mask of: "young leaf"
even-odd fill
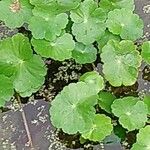
[[[86,139],[88,139],[92,141],[102,141],[106,136],[110,135],[113,129],[113,125],[111,123],[111,118],[108,117],[102,114],[96,114],[93,119],[93,122],[91,126],[90,130],[89,130],[84,133],[82,133],[82,137]]]
[[[138,129],[142,128],[145,124],[147,120],[148,109],[146,105],[143,101],[139,101],[139,99],[135,97],[125,97],[121,99],[116,99],[113,103],[111,107],[113,112],[115,116],[119,117],[119,121],[122,126],[130,131],[137,129]]]
[[[112,39],[118,41],[120,41],[121,40],[119,36],[113,34],[107,30],[106,30],[104,35],[98,40],[97,40],[99,48],[100,53],[101,52],[103,47],[107,44],[108,41]]]
[[[113,102],[116,98],[114,95],[109,92],[106,92],[102,91],[98,94],[99,96],[98,103],[100,107],[106,111],[106,112],[111,113],[111,106]]]
[[[33,38],[32,41],[32,43],[36,52],[42,56],[42,57],[51,58],[55,60],[64,61],[62,60],[68,59],[72,57],[72,52],[75,46],[75,44],[71,35],[67,33],[64,33],[66,34],[59,36],[61,37],[57,37],[54,41],[47,41],[43,39],[44,40],[37,40]]]
[[[122,39],[135,40],[141,37],[142,37],[143,33],[143,26],[144,28],[143,22],[139,17],[137,14],[133,14],[133,12],[129,10],[125,9],[116,9],[108,13],[108,19],[106,23],[109,30],[111,32],[116,35],[120,35]]]
[[[81,3],[80,7],[78,7],[78,9],[71,11],[71,18],[74,23],[72,29],[72,31],[76,38],[78,42],[82,42],[83,44],[88,45],[92,43],[98,39],[103,35],[106,28],[105,25],[106,15],[101,8],[97,8],[97,3],[92,0],[85,0],[85,1]]]
[[[80,77],[80,81],[82,81],[90,85],[91,88],[92,86],[93,90],[94,88],[96,92],[98,92],[104,88],[104,81],[102,76],[97,73],[99,72],[93,71],[92,72],[88,72],[84,74]]]
[[[75,47],[72,53],[72,57],[74,58],[77,63],[82,64],[91,63],[95,61],[97,56],[97,50],[92,44],[88,45],[85,45],[81,43],[76,43]]]
[[[0,2],[0,20],[4,21],[7,26],[11,28],[21,27],[24,23],[28,23],[30,18],[31,18],[32,14],[32,7],[29,2],[29,0],[3,0],[1,1]]]
[[[149,125],[145,127],[141,129],[140,129],[139,133],[137,135],[137,141],[133,146],[131,149],[132,150],[149,150],[150,148],[150,141],[149,143],[150,135],[150,126]]]
[[[103,47],[101,57],[103,64],[104,62],[103,69],[103,73],[105,74],[105,78],[114,86],[119,86],[123,85],[128,86],[132,85],[136,82],[138,75],[138,67],[140,67],[142,58],[141,57],[139,53],[136,49],[136,47],[133,42],[128,40],[124,40],[119,43],[118,41],[110,40],[107,44],[107,45]]]
[[[101,0],[99,6],[100,4],[100,7],[106,11],[108,13],[110,11],[114,10],[115,9],[119,9],[123,8],[133,11],[135,7],[134,2],[134,0],[112,0],[114,1],[110,0]]]
[[[52,102],[52,105],[50,109],[51,120],[53,125],[58,128],[62,128],[62,130],[66,133],[70,134],[74,134],[78,132],[82,132],[81,133],[89,129],[90,129],[92,122],[92,118],[94,117],[95,113],[94,105],[97,103],[97,95],[96,91],[87,84],[83,82],[79,82],[77,83],[72,83],[65,87],[60,94],[58,94]]]
[[[33,54],[28,38],[25,37],[21,34],[16,34],[18,35],[14,35],[12,38],[8,38],[0,42],[0,73],[2,73],[8,76],[11,76],[13,83],[14,88],[20,95],[24,97],[29,96],[34,92],[36,92],[41,86],[44,82],[44,77],[46,74],[46,70],[45,65],[41,58],[41,57],[38,56]]]
[[[7,77],[1,74],[0,75],[0,107],[4,106],[6,101],[9,101],[11,97],[12,97],[14,92],[13,89],[13,84],[11,80]]]
[[[29,24],[29,28],[32,32],[34,38],[37,39],[44,39],[44,38],[48,40],[53,41],[56,37],[60,35],[63,29],[65,29],[66,26],[68,22],[68,15],[65,13],[59,13],[58,11],[54,11],[50,6],[41,5],[39,6],[34,8],[33,13],[34,16],[31,19]]]
[[[150,95],[145,95],[144,100],[143,100],[146,105],[147,105],[148,109],[148,113],[150,116]]]
[[[141,54],[143,58],[146,63],[150,64],[150,41],[146,41],[148,42],[144,42],[142,46],[142,53]]]

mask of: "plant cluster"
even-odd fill
[[[103,63],[103,75],[99,75],[99,73],[95,71],[88,72],[82,75],[77,83],[71,83],[67,86],[56,96],[51,104],[50,112],[51,120],[54,126],[63,130],[65,133],[72,134],[80,133],[83,138],[95,141],[100,141],[113,132],[113,125],[111,116],[116,116],[123,127],[129,131],[140,130],[137,136],[137,143],[133,145],[132,150],[145,150],[150,148],[149,140],[150,136],[150,126],[146,125],[150,111],[150,96],[145,96],[144,100],[132,96],[117,98],[111,93],[104,90],[106,81],[108,81],[111,85],[117,87],[134,85],[137,79],[142,60],[146,63],[150,65],[150,41],[143,42],[140,52],[134,42],[143,35],[143,22],[138,15],[134,13],[134,0],[103,0],[99,1],[89,0],[7,0],[0,0],[0,20],[4,21],[9,28],[17,28],[27,24],[27,28],[31,31],[32,35],[31,39],[19,33],[10,38],[5,39],[0,42],[0,106],[4,106],[5,102],[9,100],[16,92],[22,97],[28,97],[39,90],[44,83],[45,77],[47,70],[42,57],[60,61],[73,58],[79,64],[94,63],[98,55]],[[95,107],[97,105],[110,115],[97,113]]]

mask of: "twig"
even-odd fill
[[[16,98],[20,107],[23,120],[23,121],[27,135],[29,144],[29,147],[30,145],[32,149],[33,148],[33,144],[31,135],[29,129],[29,128],[26,117],[25,113],[23,109],[23,108],[19,94],[17,92],[16,97]]]

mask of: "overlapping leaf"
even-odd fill
[[[13,95],[14,91],[13,90],[13,82],[7,77],[1,74],[0,75],[0,107],[4,106],[5,102],[10,100],[10,99]]]
[[[111,106],[113,102],[116,98],[114,95],[109,92],[106,92],[102,91],[98,94],[99,96],[98,103],[100,107],[106,111],[106,112],[111,113]]]
[[[88,45],[85,45],[81,43],[76,43],[75,47],[72,53],[72,57],[74,58],[77,63],[82,64],[91,63],[95,61],[97,56],[97,50],[92,44]]]
[[[40,6],[34,8],[33,13],[34,16],[32,17],[30,21],[29,28],[32,32],[34,38],[37,39],[44,39],[44,38],[48,40],[53,41],[56,37],[60,35],[63,29],[65,29],[66,26],[68,22],[68,15],[65,13],[61,13],[51,6],[40,5]]]
[[[102,141],[106,136],[110,135],[113,129],[113,125],[111,123],[111,119],[108,117],[104,115],[102,115],[98,114],[94,116],[92,125],[91,126],[90,130],[84,133],[82,133],[82,137],[86,139],[88,139],[94,141]]]
[[[123,8],[133,11],[135,7],[134,2],[134,0],[101,0],[99,6],[100,4],[101,9],[102,8],[107,12],[111,11],[115,9],[119,9]]]
[[[46,74],[46,69],[42,60],[40,56],[34,55],[33,54],[28,38],[24,37],[22,34],[18,34],[10,38],[8,38],[0,42],[0,73],[11,77],[13,81],[13,85],[15,90],[22,96],[27,97],[25,96],[30,96],[32,93],[37,91],[41,86],[44,82],[44,77]]]
[[[148,109],[148,113],[150,116],[150,95],[145,95],[144,100],[143,100],[146,105],[147,105]]]
[[[96,92],[98,92],[104,88],[104,81],[102,76],[97,73],[99,72],[93,71],[89,72],[88,72],[84,74],[80,77],[80,81],[82,81],[88,84],[89,84],[89,86],[93,88],[93,90],[94,88]]]
[[[146,63],[150,64],[150,41],[146,41],[148,42],[144,42],[142,46],[142,53],[141,54]]]
[[[114,33],[112,34],[120,35],[122,39],[135,40],[141,37],[142,37],[143,33],[143,26],[144,28],[143,22],[139,17],[137,14],[133,14],[133,12],[129,10],[125,9],[116,9],[112,11],[108,14],[107,26],[110,32]]]
[[[119,86],[123,85],[127,86],[132,85],[136,82],[138,75],[138,67],[140,67],[141,63],[141,57],[139,53],[136,49],[133,42],[132,41],[124,40],[119,43],[118,41],[110,40],[107,44],[107,45],[103,47],[101,57],[104,64],[103,67],[103,73],[105,74],[105,78],[114,86]]]
[[[149,125],[141,129],[137,135],[137,141],[133,146],[131,149],[132,150],[149,150],[150,148],[150,141],[149,143],[150,135],[150,126]]]
[[[64,34],[53,41],[52,42],[44,40],[40,40],[32,39],[32,43],[36,52],[42,56],[47,58],[51,58],[57,60],[62,61],[66,59],[68,59],[72,57],[72,52],[75,46],[75,42],[73,40],[72,36],[70,34],[66,33]]]
[[[22,26],[24,23],[28,23],[30,18],[31,18],[32,14],[32,7],[30,3],[29,4],[29,0],[23,0],[19,1],[15,0],[4,0],[0,1],[0,20],[4,21],[7,26],[11,28],[14,28]]]
[[[104,33],[106,26],[105,28],[105,23],[104,23],[106,18],[106,14],[104,13],[102,9],[97,7],[97,3],[92,0],[85,0],[85,1],[81,3],[80,7],[78,7],[78,9],[71,11],[71,18],[74,23],[72,29],[72,31],[76,38],[78,42],[82,42],[83,44],[87,45],[92,43],[101,37]]]
[[[92,88],[87,84],[83,82],[80,82],[76,83],[72,83],[65,87],[60,94],[59,93],[53,101],[52,100],[52,105],[50,109],[51,120],[54,126],[58,128],[62,128],[63,131],[69,134],[74,134],[78,132],[82,132],[81,133],[90,129],[92,122],[92,118],[93,118],[95,114],[95,110],[93,106],[96,104],[97,100],[97,92],[96,94],[95,89]]]
[[[125,97],[121,99],[116,99],[113,103],[111,107],[113,112],[115,116],[119,117],[119,121],[122,126],[130,131],[144,127],[145,124],[147,120],[147,116],[148,110],[147,106],[143,101],[139,101],[139,99],[134,97]]]

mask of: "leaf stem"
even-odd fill
[[[16,98],[20,107],[21,112],[23,120],[23,121],[27,135],[29,144],[29,147],[30,145],[32,149],[33,148],[33,144],[32,139],[29,128],[28,124],[25,113],[23,109],[23,107],[21,101],[20,96],[17,92],[16,94]]]

